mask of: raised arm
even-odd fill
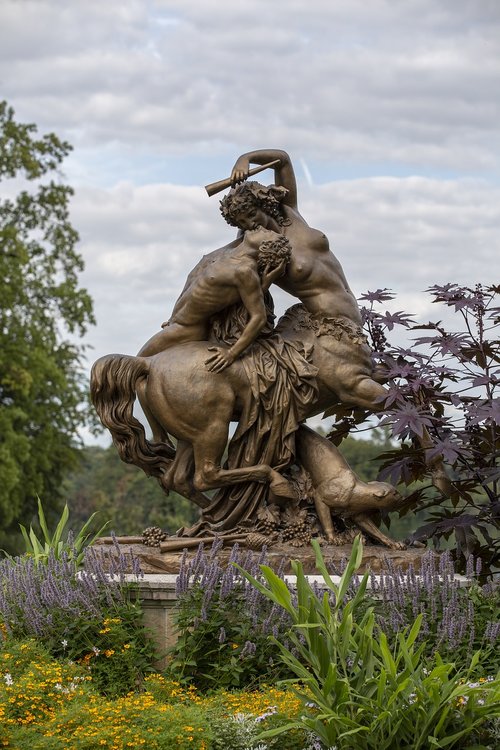
[[[247,179],[249,170],[251,164],[261,165],[279,159],[280,163],[274,167],[275,176],[274,181],[275,184],[286,188],[288,192],[283,202],[297,211],[297,186],[294,171],[289,156],[285,151],[276,149],[264,149],[249,152],[242,155],[238,158],[232,170],[231,177],[233,186]]]

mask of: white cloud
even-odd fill
[[[436,313],[422,290],[436,282],[493,282],[500,249],[499,180],[500,5],[497,0],[281,0],[90,0],[64,3],[59,0],[2,0],[0,7],[0,88],[21,121],[36,122],[42,132],[50,129],[76,146],[65,170],[77,190],[71,211],[87,266],[82,280],[95,300],[98,323],[86,340],[95,347],[89,359],[111,351],[135,352],[169,314],[187,274],[202,254],[227,242],[234,234],[219,217],[216,199],[208,200],[200,184],[224,177],[239,152],[269,146],[288,149],[297,167],[303,159],[312,178],[300,186],[301,210],[311,225],[325,230],[355,293],[388,286],[400,294],[394,306],[430,318]],[[292,301],[279,291],[275,297],[281,310]]]
[[[62,4],[56,0],[4,0],[0,9],[1,88],[25,116],[67,135],[77,144],[99,148],[113,142],[138,146],[157,154],[226,153],[268,143],[333,163],[350,159],[470,171],[498,168],[500,56],[500,12],[495,1],[420,0],[416,2],[314,0],[287,3],[179,0],[152,3],[127,0]]]

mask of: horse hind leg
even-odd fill
[[[203,509],[207,508],[210,504],[210,498],[201,491],[195,488],[194,483],[194,462],[193,449],[190,443],[183,441],[178,441],[176,451],[176,456],[170,467],[162,476],[159,480],[162,487],[167,492],[171,490],[190,500]]]
[[[220,465],[227,441],[229,422],[219,418],[208,429],[196,436],[193,443],[195,470],[194,479],[194,487],[200,491],[213,489],[248,482],[256,482],[269,483],[272,493],[277,496],[295,499],[296,495],[292,485],[268,465],[262,464],[232,469],[223,469]]]
[[[136,382],[136,391],[139,402],[152,431],[152,438],[150,442],[155,443],[164,443],[173,448],[174,447],[167,433],[158,421],[149,407],[146,395],[147,378],[143,377]]]

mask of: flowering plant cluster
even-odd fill
[[[34,640],[17,642],[10,640],[0,650],[0,726],[6,727],[19,726],[24,727],[42,724],[51,720],[62,707],[78,699],[87,692],[87,684],[91,679],[85,669],[73,663],[59,661],[50,658],[46,650]]]
[[[101,747],[110,750],[126,750],[130,748],[197,750],[328,750],[316,733],[298,725],[285,733],[276,733],[278,728],[288,722],[298,723],[308,716],[312,721],[321,721],[321,714],[311,692],[305,692],[306,704],[293,690],[265,687],[257,691],[219,691],[208,696],[201,694],[193,686],[183,687],[178,681],[170,680],[159,674],[152,674],[145,678],[142,693],[134,692],[117,699],[101,696],[84,668],[63,659],[54,659],[35,640],[5,643],[0,650],[0,746],[12,750],[64,750],[69,747],[75,750],[94,750]],[[461,720],[486,703],[492,681],[485,679],[481,682],[460,685],[457,696],[450,701],[450,711]],[[476,737],[484,743],[490,742],[496,730],[492,719]],[[408,707],[418,706],[420,695],[408,693]],[[352,737],[348,748],[365,747]],[[403,744],[396,747],[414,747]]]
[[[178,681],[166,679],[163,675],[152,675],[144,681],[148,691],[159,701],[198,704],[205,712],[207,722],[213,733],[209,750],[250,750],[257,747],[266,748],[286,748],[286,750],[306,750],[307,733],[303,731],[292,732],[285,738],[277,738],[262,746],[259,737],[263,730],[273,728],[291,716],[296,716],[300,713],[302,706],[301,702],[293,692],[270,686],[262,686],[260,690],[244,691],[226,690],[222,689],[203,695],[192,685],[182,686]]]
[[[437,652],[442,656],[453,660],[458,668],[465,668],[470,662],[474,652],[481,648],[482,657],[476,668],[479,674],[496,674],[500,667],[500,589],[491,582],[481,586],[477,583],[481,569],[481,561],[468,557],[466,572],[466,579],[457,577],[451,553],[447,550],[438,555],[431,550],[422,555],[418,576],[410,564],[406,573],[395,567],[388,559],[386,572],[377,577],[371,575],[371,591],[382,604],[376,607],[376,617],[378,625],[392,641],[420,615],[422,619],[419,640],[425,642],[425,653],[431,657]]]
[[[236,543],[232,549],[228,566],[222,566],[217,554],[222,543],[218,539],[207,553],[201,543],[194,558],[189,561],[185,553],[182,559],[177,584],[179,603],[176,621],[178,640],[170,652],[169,674],[185,683],[193,682],[201,689],[208,690],[222,687],[231,688],[256,685],[262,682],[272,682],[289,674],[278,657],[278,651],[269,639],[269,635],[285,639],[290,623],[288,616],[281,608],[272,604],[256,590],[239,574],[231,563],[239,563],[246,570],[259,575],[259,565],[267,560],[265,551],[258,556],[250,552],[242,552]]]
[[[90,547],[85,551],[84,566],[80,571],[76,555],[70,556],[64,552],[58,557],[50,550],[46,563],[40,564],[31,556],[3,559],[0,563],[0,617],[6,638],[22,639],[33,636],[55,656],[67,657],[86,666],[100,690],[111,695],[123,694],[133,689],[145,671],[149,670],[154,657],[154,648],[144,629],[141,608],[131,597],[131,586],[124,580],[129,562],[122,554],[111,558],[106,567],[100,553]],[[137,563],[133,562],[138,576]]]
[[[179,639],[170,652],[169,674],[185,683],[194,683],[205,690],[219,686],[235,687],[273,681],[289,677],[291,673],[279,657],[279,649],[270,636],[288,645],[292,621],[286,610],[273,603],[234,570],[232,561],[263,582],[259,566],[267,561],[265,551],[258,558],[234,545],[228,566],[222,566],[217,556],[220,542],[216,542],[208,552],[201,545],[191,561],[184,555],[178,580],[179,609],[177,620]],[[387,561],[388,571],[379,577],[371,576],[371,587],[358,604],[358,614],[370,606],[374,607],[376,625],[393,645],[398,633],[411,626],[419,614],[422,620],[418,641],[424,644],[424,654],[432,659],[436,652],[453,660],[458,668],[466,668],[476,650],[482,649],[482,658],[476,667],[477,675],[495,674],[500,667],[500,624],[498,618],[500,607],[500,590],[490,583],[481,586],[477,584],[482,563],[469,558],[466,580],[457,576],[450,550],[437,555],[430,549],[422,557],[418,576],[411,565],[405,573]],[[354,574],[348,582],[345,594],[346,601],[352,600],[359,590],[360,578]],[[335,603],[332,591],[315,583],[312,588],[318,598],[326,594],[330,603]],[[296,603],[297,595],[278,570],[278,577],[290,592],[291,601]],[[342,574],[346,568],[343,564],[336,573]]]
[[[500,677],[473,681],[472,677],[481,658],[481,651],[476,651],[465,670],[458,670],[453,662],[445,662],[437,652],[431,661],[424,656],[424,644],[416,646],[422,623],[422,614],[417,615],[410,628],[398,633],[391,644],[384,632],[377,629],[374,610],[363,602],[369,581],[369,573],[364,573],[353,599],[346,600],[346,593],[362,561],[363,552],[361,540],[358,536],[354,542],[350,559],[338,583],[334,582],[328,572],[318,543],[313,541],[317,568],[322,574],[325,586],[333,596],[319,595],[310,585],[299,562],[291,562],[296,577],[297,601],[293,600],[290,591],[270,567],[261,566],[264,583],[240,568],[240,572],[266,597],[286,610],[293,623],[289,638],[295,650],[276,640],[283,660],[296,675],[292,681],[305,709],[297,719],[283,722],[276,729],[264,731],[260,738],[265,739],[300,728],[315,732],[325,747],[335,746],[339,750],[391,750],[396,747],[414,750],[457,745],[468,738],[490,718],[500,716]]]
[[[53,658],[32,639],[22,642],[9,641],[0,648],[0,747],[18,750],[37,748],[48,750],[94,750],[101,747],[110,750],[125,750],[129,748],[195,750],[250,750],[259,746],[257,735],[285,717],[294,717],[301,709],[301,703],[292,692],[272,687],[254,692],[233,692],[221,691],[206,698],[192,687],[184,688],[177,682],[168,680],[160,674],[152,674],[145,679],[142,692],[132,692],[120,698],[104,697],[97,692],[93,681],[84,668],[66,660]],[[276,750],[304,750],[308,745],[305,732],[296,732],[289,738],[280,738],[260,747]]]
[[[451,621],[470,613],[447,554],[438,562],[431,552],[425,557],[421,578],[409,570],[405,580],[396,570],[381,579],[375,592],[383,604],[376,618],[373,597],[367,595],[368,574],[360,580],[355,571],[361,555],[358,539],[337,587],[331,582],[317,546],[317,566],[324,574],[324,586],[309,587],[297,566],[298,584],[296,591],[264,565],[265,552],[257,559],[232,548],[231,561],[242,566],[222,568],[217,560],[218,542],[206,554],[201,546],[190,563],[185,555],[178,585],[182,597],[197,604],[194,612],[185,612],[186,637],[193,636],[195,661],[173,680],[168,675],[148,674],[138,685],[138,679],[153,659],[142,652],[141,672],[137,670],[139,647],[125,614],[130,604],[127,592],[117,592],[126,560],[118,560],[111,581],[91,552],[88,567],[111,590],[100,592],[102,609],[71,628],[69,607],[63,613],[66,631],[53,631],[44,648],[44,631],[33,640],[23,641],[20,615],[9,598],[11,620],[3,625],[0,646],[0,746],[15,749],[78,750],[175,747],[184,750],[307,750],[427,747],[428,738],[462,748],[462,738],[471,737],[491,749],[500,716],[500,682],[494,678],[495,651],[469,652],[493,633],[498,604],[489,602],[468,630],[458,625],[449,644],[441,635]],[[225,645],[220,629],[243,636],[230,655],[239,649],[240,661],[253,660],[253,666],[237,665],[253,682],[258,668],[260,679],[288,675],[293,690],[264,686],[256,691],[215,690],[212,676],[229,674],[209,655],[203,665],[210,677],[199,671],[203,650]],[[54,574],[55,559],[39,566],[38,604],[54,595],[42,572]],[[21,604],[30,591],[19,569],[11,579]],[[442,659],[438,652],[454,647],[454,663]],[[272,667],[258,649],[274,649]],[[209,623],[222,607],[223,625]],[[384,611],[398,611],[398,621],[383,616]],[[419,644],[420,630],[433,645]],[[195,676],[205,691],[201,693],[193,683]],[[256,651],[246,646],[251,636]]]
[[[500,287],[478,285],[474,288],[446,283],[428,288],[434,303],[445,306],[440,318],[454,312],[452,325],[446,327],[442,320],[420,324],[404,313],[380,312],[379,307],[395,297],[388,289],[364,293],[362,312],[377,371],[387,381],[387,399],[381,405],[383,417],[381,424],[390,425],[393,437],[400,441],[399,446],[382,454],[380,478],[414,486],[405,511],[426,510],[426,523],[413,534],[414,539],[421,540],[453,537],[464,567],[466,555],[471,553],[483,560],[483,573],[489,572],[500,560],[500,536],[497,531],[500,518],[500,472],[498,447],[500,442],[500,338],[497,333],[500,320],[498,301]],[[331,410],[338,418],[330,436],[337,444],[357,425],[366,420],[367,412],[340,406]],[[444,460],[448,475],[447,488],[438,491],[429,481],[429,466],[440,460]],[[408,347],[389,343],[396,330],[420,333]],[[443,502],[442,490],[448,498]]]

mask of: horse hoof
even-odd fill
[[[292,499],[297,499],[296,493],[291,484],[286,480],[280,477],[280,479],[273,480],[270,484],[270,489],[273,495],[280,497]]]

